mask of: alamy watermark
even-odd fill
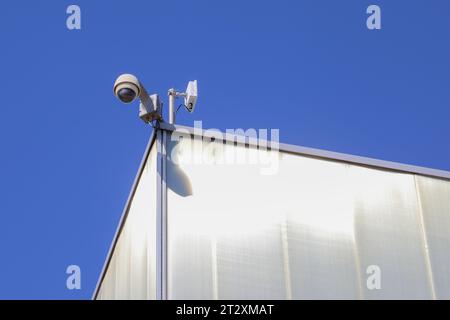
[[[67,289],[72,290],[77,289],[75,290],[80,290],[81,288],[81,270],[79,266],[77,265],[69,265],[66,269],[66,274],[70,275],[66,278],[66,285]]]
[[[381,288],[381,268],[377,265],[369,265],[366,270],[366,274],[368,275],[366,282],[367,289],[372,290],[380,290]]]
[[[81,10],[79,6],[77,5],[72,5],[74,4],[67,6],[66,13],[69,15],[66,20],[66,25],[67,29],[72,30],[80,30],[81,28]]]
[[[69,15],[66,20],[66,25],[67,29],[72,30],[81,30],[81,9],[79,5],[72,4],[67,7],[66,12]],[[366,12],[369,16],[368,16],[366,21],[366,25],[369,30],[381,30],[381,10],[380,6],[372,4],[367,7]]]
[[[370,15],[369,16],[366,21],[366,25],[369,30],[380,30],[381,28],[381,8],[377,5],[371,5],[367,8],[366,13]]]
[[[224,133],[216,129],[203,130],[202,125],[202,121],[194,121],[194,131],[192,136],[190,131],[186,129],[180,128],[171,134],[171,141],[172,149],[169,155],[169,160],[176,165],[182,164],[207,165],[249,165],[258,167],[261,175],[273,175],[277,173],[279,168],[279,129],[226,129]],[[183,140],[182,144],[178,143]]]

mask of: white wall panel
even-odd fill
[[[277,209],[279,205],[270,188],[262,189],[273,181],[270,176],[262,177],[257,168],[243,164],[234,166],[222,165],[218,163],[222,155],[236,148],[232,146],[221,149],[221,145],[214,143],[204,146],[205,159],[202,166],[195,163],[196,150],[200,142],[196,141],[193,146],[187,142],[179,143],[172,162],[173,169],[168,171],[168,234],[169,298],[217,298],[221,299],[242,298],[286,298],[281,231],[281,217]],[[264,206],[257,206],[265,198]],[[169,149],[171,154],[174,147],[173,143]]]
[[[420,176],[416,176],[417,185],[420,197],[427,239],[428,250],[434,283],[435,294],[437,299],[450,299],[450,181]]]
[[[119,236],[110,262],[99,290],[98,299],[155,299],[156,293],[156,184],[156,150],[153,146],[146,162],[129,209],[125,222]]]
[[[287,213],[287,243],[289,250],[290,274],[293,299],[330,299],[338,297],[342,299],[358,299],[360,295],[358,276],[358,267],[356,263],[354,234],[353,207],[348,168],[346,164],[326,161],[288,154],[282,154],[277,190],[283,190],[284,197],[280,200],[284,204],[280,207]]]
[[[432,297],[431,284],[428,280],[428,273],[426,261],[424,237],[413,175],[356,166],[351,166],[351,180],[354,191],[355,223],[355,229],[358,257],[361,269],[363,298],[368,299],[424,299]],[[369,289],[366,284],[368,277],[367,268],[372,265],[381,268],[381,290]]]

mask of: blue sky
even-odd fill
[[[0,88],[0,142],[2,154],[0,158],[0,215],[0,298],[54,299],[83,299],[91,297],[151,130],[137,118],[137,105],[124,106],[113,97],[112,86],[117,75],[126,72],[137,74],[149,91],[159,93],[166,102],[167,88],[174,87],[184,90],[187,80],[198,79],[200,97],[194,114],[179,112],[178,123],[192,125],[194,120],[202,120],[205,128],[278,128],[283,142],[446,170],[450,170],[449,126],[450,112],[450,2],[442,0],[386,1],[343,0],[211,1],[19,1],[5,1],[0,8]],[[382,30],[371,31],[366,28],[366,8],[371,4],[380,5],[382,12]],[[70,31],[66,28],[66,7],[72,3],[81,6],[82,29]],[[66,290],[66,266],[78,264],[82,271],[82,290]]]

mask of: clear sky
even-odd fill
[[[95,1],[17,1],[3,1],[0,7],[0,144],[1,148],[0,167],[0,298],[69,299],[90,298],[93,291],[151,131],[137,116],[137,103],[125,107],[112,94],[112,85],[118,75],[125,72],[137,74],[150,93],[159,93],[167,104],[167,89],[174,87],[184,89],[188,80],[198,79],[200,96],[194,115],[179,111],[178,123],[192,126],[194,120],[203,120],[204,128],[279,128],[282,142],[446,170],[450,170],[450,2],[446,0],[341,0],[213,1],[209,0]],[[71,264],[80,265],[82,273],[82,290],[66,289],[66,267]],[[368,30],[366,26],[366,9],[371,4],[380,5],[382,14],[382,30]],[[66,8],[72,3],[81,6],[81,30],[68,30],[66,26]]]

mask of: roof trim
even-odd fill
[[[400,172],[409,173],[450,180],[450,171],[441,170],[417,166],[388,161],[353,155],[318,149],[282,143],[276,143],[259,139],[251,139],[248,137],[240,136],[233,134],[224,134],[224,141],[229,142],[233,142],[239,144],[257,147],[261,142],[269,147],[279,148],[279,151],[300,155],[355,164],[369,167]],[[221,131],[214,129],[206,130],[179,125],[173,125],[165,123],[161,123],[160,128],[164,130],[173,131],[181,133],[189,133],[192,135],[213,138],[217,139],[217,135],[213,134]]]

